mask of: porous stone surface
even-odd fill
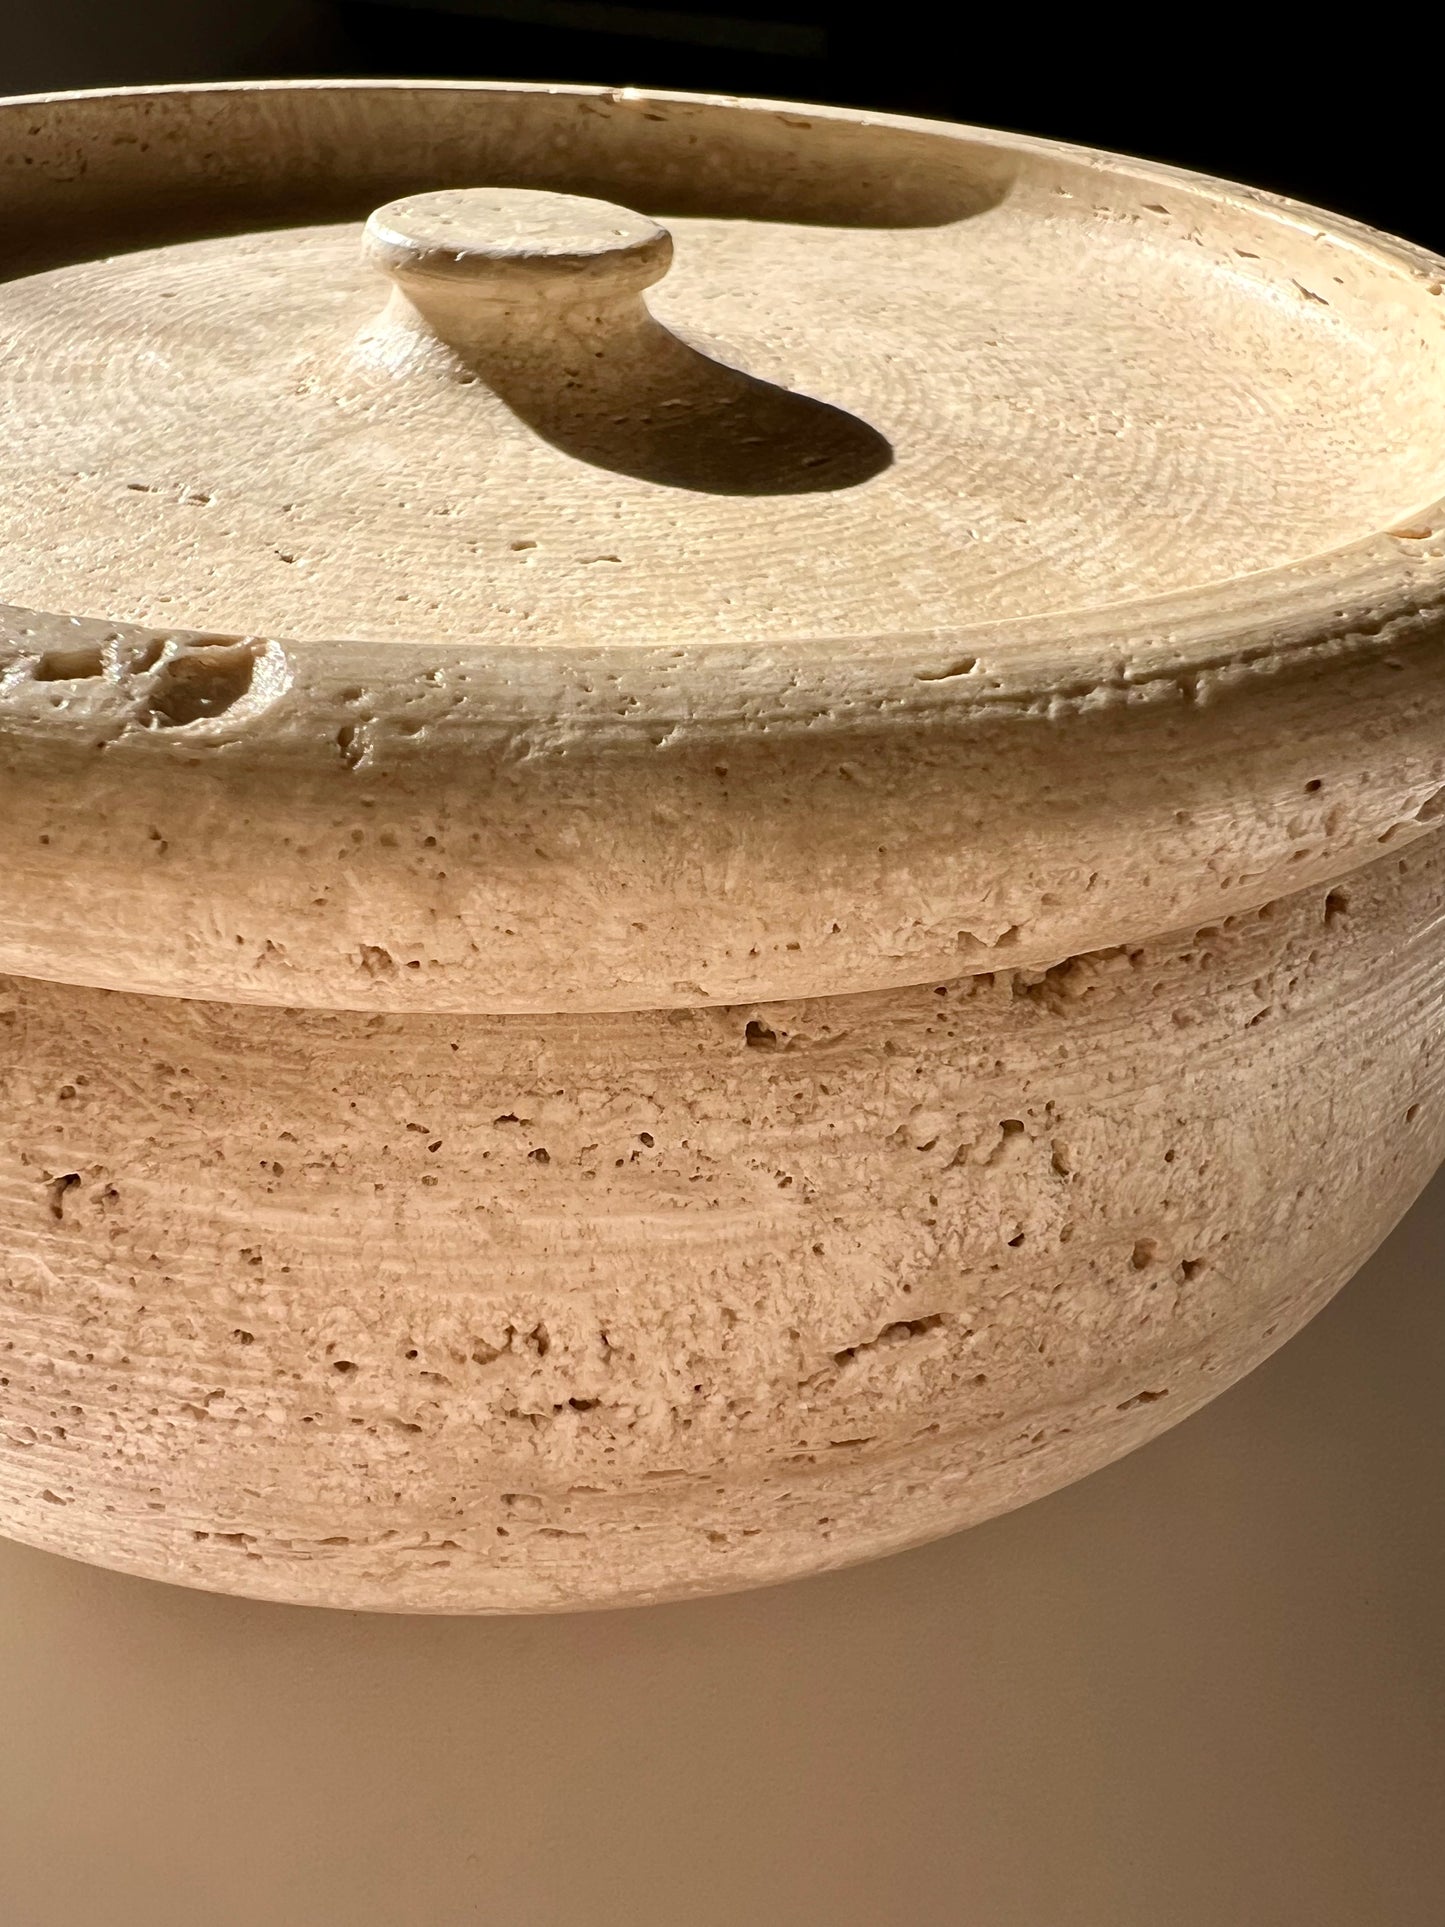
[[[1414,1196],[1445,1146],[1438,1054],[1445,953],[1445,267],[1409,245],[1235,186],[1041,141],[848,112],[579,89],[312,83],[0,103],[0,577],[0,821],[0,1528],[129,1571],[281,1599],[414,1610],[525,1611],[654,1599],[787,1578],[960,1527],[1079,1476],[1181,1417],[1268,1353],[1343,1281]]]
[[[1083,1474],[1184,1416],[1279,1344],[1339,1286],[1415,1196],[1445,1144],[1440,1056],[1445,848],[1433,837],[1350,878],[1189,936],[1083,956],[1059,966],[829,1000],[651,1014],[456,1017],[266,1010],[10,981],[3,1018],[5,1276],[0,1296],[0,1514],[13,1535],[131,1571],[281,1599],[420,1610],[529,1610],[638,1601],[763,1582],[860,1558],[971,1523]]]
[[[0,806],[9,840],[0,969],[120,989],[327,1008],[589,1012],[845,993],[1058,958],[1242,911],[1365,862],[1384,833],[1417,833],[1445,783],[1445,280],[1435,258],[1327,215],[1176,171],[1008,135],[824,110],[564,89],[331,85],[180,90],[0,107],[0,410],[7,430],[0,561],[12,610],[0,624]],[[361,245],[367,218],[507,182],[449,278],[425,233]],[[578,204],[617,203],[641,281],[606,247],[560,302],[534,282],[565,256]],[[518,199],[550,207],[550,243],[514,248]]]

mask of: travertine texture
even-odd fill
[[[820,111],[556,89],[326,85],[75,99],[0,108],[0,207],[12,265],[45,271],[0,287],[0,397],[9,484],[0,500],[0,566],[15,613],[0,629],[0,804],[11,842],[0,969],[116,988],[333,1008],[599,1011],[852,992],[1065,955],[1219,917],[1356,866],[1445,786],[1445,378],[1441,263],[1329,216],[1163,169],[1008,136]],[[482,344],[399,330],[385,275],[362,252],[363,220],[400,196],[493,183],[621,203],[670,229],[673,264],[628,310],[540,325],[530,302]]]
[[[579,1018],[443,1017],[267,1011],[12,981],[4,1016],[7,1266],[0,1306],[0,1507],[12,1534],[128,1569],[279,1598],[415,1609],[534,1609],[637,1600],[765,1581],[879,1552],[972,1522],[1079,1476],[1182,1416],[1282,1342],[1349,1274],[1415,1195],[1445,1144],[1439,1048],[1445,948],[1438,911],[1445,855],[1435,838],[1352,878],[1210,930],[1030,971],[802,1004]]]
[[[1435,259],[1327,216],[1174,171],[1011,137],[812,109],[549,89],[320,84],[0,104],[0,411],[7,465],[0,531],[0,797],[8,861],[0,918],[0,1524],[24,1538],[128,1569],[279,1598],[424,1610],[540,1610],[759,1583],[901,1545],[1019,1503],[1128,1449],[1247,1370],[1338,1286],[1409,1202],[1445,1146],[1439,1070],[1445,786],[1445,283]]]

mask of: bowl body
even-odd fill
[[[1445,950],[1439,910],[1445,851],[1432,835],[1354,875],[1212,928],[1025,971],[840,998],[707,1010],[544,1017],[288,1012],[8,980],[3,1032],[5,1286],[0,1293],[0,1529],[34,1543],[151,1576],[284,1600],[417,1611],[531,1610],[637,1602],[777,1580],[899,1547],[989,1516],[1090,1471],[1185,1415],[1269,1353],[1340,1285],[1416,1195],[1445,1142],[1438,1037]]]

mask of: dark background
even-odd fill
[[[1292,9],[1292,29],[1272,39],[1267,10],[1240,17],[1218,9],[1088,10],[1064,23],[1048,8],[958,9],[932,4],[843,7],[816,0],[627,0],[402,0],[0,0],[0,93],[237,77],[327,75],[555,80],[698,90],[866,106],[1023,130],[1175,162],[1321,203],[1445,251],[1445,173],[1440,164],[1442,133],[1426,11],[1357,11],[1335,37],[1322,24],[1328,15]]]

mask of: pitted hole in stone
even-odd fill
[[[164,655],[166,644],[159,638],[153,637],[138,646],[132,646],[125,660],[125,666],[132,674],[142,674],[152,670]]]
[[[1415,813],[1415,821],[1422,823],[1430,823],[1438,821],[1445,816],[1445,787],[1438,789],[1419,806]]]
[[[978,666],[977,658],[972,656],[964,656],[942,668],[931,670],[915,670],[915,680],[922,682],[939,682],[967,676],[975,672]]]
[[[260,651],[259,644],[245,642],[202,645],[182,651],[161,664],[149,699],[146,720],[154,728],[182,727],[223,715],[250,693]]]
[[[938,1313],[907,1320],[890,1321],[873,1339],[861,1341],[856,1345],[844,1348],[832,1354],[835,1365],[842,1367],[851,1363],[861,1356],[878,1350],[892,1348],[939,1329],[943,1324],[943,1314]]]
[[[1142,1390],[1118,1404],[1116,1408],[1120,1413],[1130,1411],[1146,1404],[1150,1404],[1168,1396],[1168,1388],[1157,1390]]]
[[[64,1198],[67,1192],[81,1183],[80,1173],[71,1172],[52,1177],[47,1183],[48,1202],[50,1216],[57,1222],[64,1221]]]
[[[102,676],[106,670],[102,648],[96,643],[65,649],[46,651],[38,660],[32,672],[34,681],[75,681],[92,679]]]

